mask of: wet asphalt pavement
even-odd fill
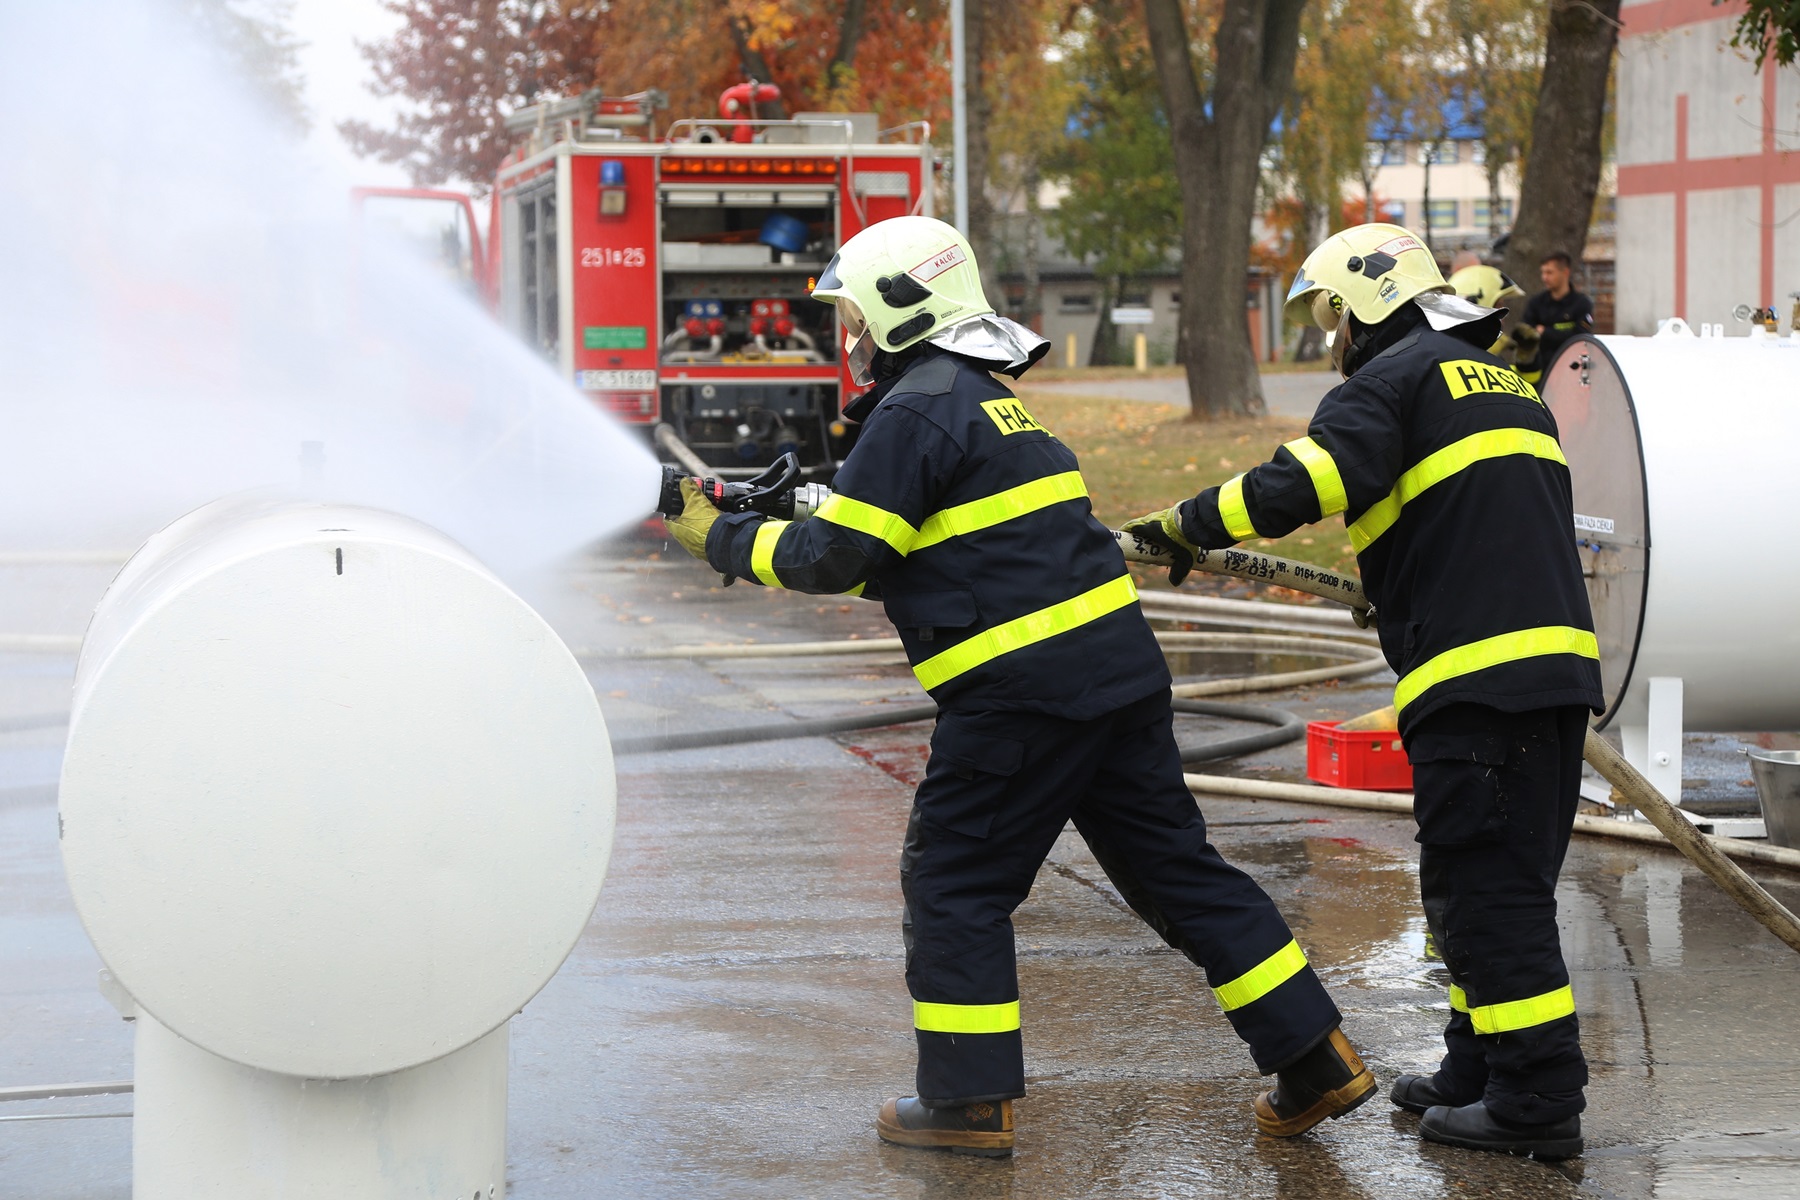
[[[1433,1066],[1447,1005],[1437,964],[1426,958],[1410,823],[1346,810],[1206,798],[1216,844],[1270,890],[1346,1014],[1346,1029],[1383,1082],[1383,1094],[1354,1113],[1291,1142],[1258,1137],[1248,1107],[1261,1082],[1197,972],[1126,912],[1077,838],[1064,836],[1016,919],[1030,1095],[1018,1103],[1019,1149],[1013,1160],[972,1160],[883,1146],[872,1133],[875,1108],[912,1079],[910,1008],[902,978],[897,853],[928,726],[630,757],[620,760],[618,834],[607,884],[586,935],[560,974],[514,1023],[508,1194],[521,1200],[586,1197],[1013,1197],[1776,1196],[1800,1194],[1800,963],[1674,854],[1578,837],[1558,897],[1592,1077],[1585,1158],[1559,1166],[1430,1146],[1383,1097],[1394,1074]],[[73,658],[0,653],[0,1087],[130,1076],[130,1031],[94,989],[97,961],[71,910],[56,851],[55,781],[63,729],[13,729],[9,719],[65,711]],[[878,606],[827,602],[741,585],[722,592],[698,565],[631,558],[593,561],[530,595],[572,645],[599,650],[693,642],[887,635]],[[588,667],[615,735],[788,721],[918,702],[917,689],[898,660],[595,660]],[[0,1122],[0,1198],[121,1200],[129,1194],[129,1119]],[[0,568],[0,632],[77,633],[109,570]],[[1387,701],[1382,680],[1246,698],[1325,718],[1352,715]],[[1737,788],[1734,739],[1690,739],[1688,773]],[[1230,764],[1230,773],[1299,780],[1304,756],[1298,743]],[[129,1111],[128,1097],[0,1105],[0,1115]],[[1223,654],[1209,667],[1222,676],[1293,665],[1293,661]],[[1789,906],[1800,905],[1800,876],[1752,869]],[[1183,717],[1183,735],[1242,726]]]

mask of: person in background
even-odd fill
[[[1545,256],[1540,265],[1540,276],[1546,290],[1530,297],[1526,304],[1515,339],[1522,330],[1534,330],[1538,339],[1536,357],[1520,366],[1520,375],[1535,387],[1561,347],[1578,333],[1591,332],[1593,327],[1593,306],[1591,298],[1572,287],[1572,258],[1565,252],[1557,251]],[[1529,349],[1521,340],[1521,349]]]

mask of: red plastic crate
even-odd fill
[[[1389,731],[1343,731],[1333,722],[1310,722],[1308,727],[1307,777],[1329,786],[1351,789],[1408,791],[1413,787],[1412,770],[1398,733]]]

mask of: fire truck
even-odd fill
[[[683,118],[656,130],[659,92],[612,98],[596,92],[525,108],[505,121],[517,144],[497,173],[486,241],[471,254],[473,282],[498,317],[607,412],[646,431],[663,422],[719,476],[752,476],[787,453],[796,454],[808,477],[829,478],[855,439],[840,410],[859,391],[844,366],[833,309],[808,299],[811,286],[842,242],[879,219],[933,211],[932,147],[926,122],[883,129],[873,113],[801,113],[779,121],[756,114],[780,95],[772,85],[750,82],[725,92],[716,118]],[[411,196],[443,202],[446,194],[402,189],[358,189],[358,203]],[[445,243],[477,238],[471,218],[452,216],[461,225]]]

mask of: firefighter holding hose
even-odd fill
[[[1445,1056],[1433,1076],[1402,1075],[1391,1089],[1394,1104],[1420,1114],[1423,1137],[1452,1145],[1565,1159],[1578,1153],[1587,1070],[1557,928],[1554,889],[1573,826],[1589,712],[1602,709],[1597,643],[1574,538],[1570,477],[1552,416],[1532,387],[1487,350],[1500,332],[1501,313],[1454,295],[1425,247],[1403,227],[1372,223],[1335,234],[1306,257],[1287,299],[1290,320],[1314,320],[1332,335],[1332,359],[1346,380],[1322,399],[1306,434],[1280,448],[1272,460],[1174,507],[1127,524],[1126,529],[1177,554],[1176,576],[1194,554],[1344,514],[1367,594],[1377,608],[1383,653],[1399,676],[1394,705],[1414,774],[1422,898],[1428,923],[1452,980]]]
[[[1339,1027],[1340,1016],[1275,905],[1251,878],[1219,857],[1185,782],[1172,728],[1169,674],[1113,535],[1094,518],[1076,459],[991,372],[1017,377],[1048,349],[1044,339],[993,313],[982,292],[972,249],[951,226],[927,217],[883,220],[849,240],[828,266],[812,295],[838,307],[849,369],[868,390],[846,409],[864,429],[834,481],[834,495],[805,523],[718,512],[688,482],[685,509],[669,526],[684,547],[723,573],[810,593],[880,594],[918,678],[941,710],[902,851],[907,971],[917,1042],[916,1095],[887,1101],[877,1116],[878,1135],[892,1143],[992,1156],[1012,1153],[1014,1100],[1025,1094],[1019,993],[1011,920],[1058,835],[1071,818],[1137,913],[1204,970],[1223,1012],[1276,1086],[1253,1101],[1256,1125],[1270,1135],[1293,1136],[1362,1102],[1375,1084]]]

